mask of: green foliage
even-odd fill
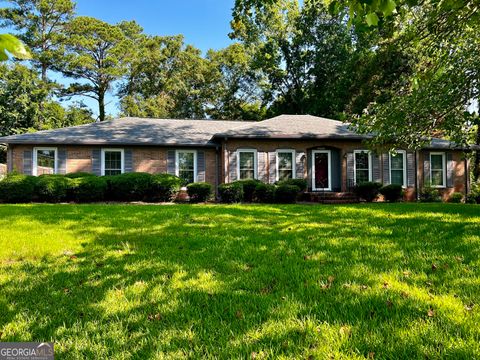
[[[276,186],[272,184],[260,183],[256,185],[255,189],[254,198],[255,202],[262,203],[267,203],[271,204],[275,202],[275,196]]]
[[[100,202],[104,200],[106,192],[108,187],[107,180],[103,177],[97,177],[97,176],[88,174],[88,175],[81,176],[82,173],[76,173],[74,177],[70,177],[68,192],[68,199],[75,202],[79,203],[83,203]]]
[[[35,186],[35,195],[38,196],[38,200],[42,202],[55,203],[63,202],[67,200],[67,193],[70,186],[70,181],[72,180],[61,175],[42,175],[38,177]]]
[[[147,194],[148,201],[161,202],[169,202],[173,200],[177,194],[180,189],[182,184],[182,180],[176,176],[168,174],[156,174],[152,175],[150,189]]]
[[[442,200],[439,190],[429,186],[424,186],[419,192],[419,197],[421,202],[441,202]]]
[[[195,182],[197,183],[192,183],[187,185],[187,192],[190,199],[190,202],[195,203],[203,202],[208,201],[212,194],[212,186],[210,183],[202,182]]]
[[[367,202],[371,202],[375,200],[377,197],[379,193],[380,188],[382,188],[382,184],[375,182],[366,182],[358,184],[357,184],[354,189],[354,193],[359,197]]]
[[[108,189],[106,195],[106,200],[121,201],[143,201],[147,196],[151,187],[152,175],[147,173],[127,173],[118,175],[105,177],[108,183]]]
[[[261,183],[261,181],[253,179],[248,179],[244,180],[240,180],[233,182],[240,185],[243,189],[243,196],[242,200],[243,202],[247,202],[249,203],[254,201],[254,196],[256,188],[257,185]]]
[[[450,197],[449,202],[454,203],[460,203],[462,202],[464,197],[462,193],[458,192],[454,192]]]
[[[96,175],[91,173],[83,172],[77,172],[75,173],[69,173],[64,176],[71,179],[81,178],[90,177],[96,177]]]
[[[468,195],[465,200],[466,203],[473,204],[480,204],[480,183],[477,183],[475,182],[471,184],[471,187]]]
[[[396,202],[402,199],[403,195],[403,190],[401,185],[395,184],[392,184],[381,187],[378,192],[383,195],[385,200],[389,202]]]
[[[8,53],[12,54],[12,55],[18,59],[30,59],[31,55],[30,54],[22,42],[14,36],[9,34],[0,34],[0,61],[4,61],[8,60]]]
[[[297,199],[300,189],[298,186],[294,185],[280,185],[276,187],[275,194],[275,202],[280,203],[284,203],[288,204],[295,203]]]
[[[7,203],[26,203],[30,202],[34,199],[35,189],[37,181],[36,177],[24,175],[13,173],[9,173],[4,179],[0,181],[0,202]]]
[[[242,201],[243,199],[243,186],[240,184],[236,182],[232,183],[230,183],[220,184],[218,188],[220,198],[223,203],[238,203]]]
[[[285,180],[277,182],[277,185],[293,185],[297,186],[300,190],[302,192],[306,191],[307,189],[308,183],[307,185],[307,180],[303,179],[289,179]]]

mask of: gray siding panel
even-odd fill
[[[424,186],[430,186],[431,182],[430,177],[430,152],[424,152],[423,170],[424,172]]]
[[[276,152],[270,152],[268,153],[269,169],[269,183],[273,183],[276,182]]]
[[[407,166],[407,186],[410,187],[415,187],[415,170],[416,172],[415,165],[415,153],[413,152],[407,152],[406,156]]]
[[[95,149],[93,150],[92,151],[92,173],[99,176],[101,175],[101,150],[99,149]]]
[[[23,154],[23,174],[28,175],[32,175],[33,157],[33,152],[30,150],[25,150]]]
[[[296,152],[296,178],[300,179],[304,179],[305,177],[305,153],[303,152]]]
[[[383,155],[382,153],[383,161],[383,181],[384,185],[386,185],[390,184],[390,154],[388,153],[384,153]]]
[[[346,166],[347,166],[346,170],[347,182],[347,188],[349,188],[353,186],[354,184],[354,153],[352,152],[348,152],[347,155],[347,162]]]
[[[198,151],[197,154],[197,181],[200,182],[205,182],[206,176],[205,171],[206,173],[206,165],[205,152],[203,151]]]
[[[235,151],[231,151],[229,157],[229,178],[230,182],[236,181],[237,179],[237,152]]]
[[[382,180],[381,175],[381,165],[380,158],[378,154],[372,153],[371,157],[372,165],[372,181],[374,182],[381,183]]]
[[[130,149],[125,149],[124,152],[124,160],[125,162],[124,167],[124,171],[125,173],[129,173],[133,172],[133,151]]]
[[[58,174],[64,175],[67,171],[67,152],[65,148],[60,148],[59,147],[57,156],[58,158],[58,165],[57,163],[58,169],[57,167]]]
[[[454,170],[455,172],[454,165],[453,156],[450,152],[446,154],[446,172],[447,170],[446,177],[446,186],[450,188],[455,186],[454,185]]]
[[[177,174],[176,173],[176,155],[175,150],[168,150],[167,153],[167,173],[173,175]]]

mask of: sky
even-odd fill
[[[230,30],[230,21],[234,0],[76,0],[77,5],[76,9],[77,15],[94,17],[112,24],[125,20],[135,20],[144,30],[145,34],[162,36],[183,34],[185,38],[185,43],[190,44],[200,49],[205,53],[210,49],[220,49],[229,45],[232,41],[227,37]],[[106,109],[109,115],[115,116],[119,114],[118,100],[111,92],[106,99],[107,104]],[[73,101],[81,100],[93,110],[94,114],[98,116],[98,103],[93,99],[78,96],[62,103],[66,106]],[[59,74],[49,74],[51,78],[62,83],[66,83]],[[0,0],[0,6],[6,6],[5,1]]]

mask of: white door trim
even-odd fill
[[[332,175],[331,150],[312,150],[312,190],[315,191],[331,191],[332,189]],[[317,188],[315,185],[316,181],[315,176],[315,154],[319,154],[317,153],[326,153],[328,156],[328,187],[326,188]]]

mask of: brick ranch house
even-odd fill
[[[306,115],[282,115],[274,118],[258,122],[202,120],[181,120],[126,118],[72,127],[11,136],[0,138],[0,143],[7,144],[7,170],[32,175],[86,172],[102,175],[111,175],[130,172],[169,173],[182,177],[187,182],[210,182],[215,188],[220,184],[242,179],[255,178],[267,183],[274,183],[280,179],[293,178],[307,179],[309,192],[334,193],[344,193],[350,191],[356,182],[374,181],[386,184],[399,184],[404,187],[406,200],[414,200],[418,189],[426,185],[430,185],[439,189],[446,200],[453,192],[468,192],[468,161],[465,157],[466,149],[457,147],[447,140],[434,139],[428,147],[415,151],[400,149],[393,153],[377,154],[369,151],[363,143],[368,137],[354,132],[345,124],[338,121]]]

